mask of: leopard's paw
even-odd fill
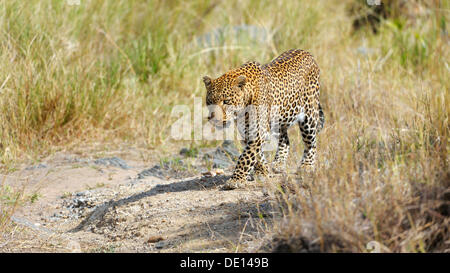
[[[254,175],[257,176],[267,176],[269,173],[269,169],[267,165],[268,164],[262,164],[261,162],[257,162],[255,165],[254,170]]]
[[[259,177],[260,176],[265,177],[269,175],[269,173],[268,169],[255,169],[254,174],[254,175]]]
[[[232,190],[236,189],[241,188],[244,186],[244,182],[246,182],[241,180],[230,178],[232,179],[227,180],[223,186],[222,184],[221,190]]]
[[[310,164],[300,164],[302,165],[298,168],[297,173],[313,173],[315,170],[315,166]]]

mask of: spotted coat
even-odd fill
[[[231,179],[226,182],[225,189],[232,189],[240,186],[246,181],[249,174],[253,168],[257,174],[269,175],[269,168],[261,148],[270,134],[278,134],[278,147],[272,167],[273,172],[281,172],[285,170],[285,165],[289,150],[289,139],[287,131],[289,127],[296,123],[299,125],[305,147],[302,159],[301,166],[309,170],[314,169],[317,143],[316,138],[317,133],[323,128],[324,116],[319,100],[320,88],[319,79],[320,69],[310,53],[302,50],[290,50],[285,52],[268,64],[262,65],[256,62],[248,62],[236,69],[230,71],[214,80],[206,75],[203,79],[207,90],[206,103],[210,110],[209,121],[217,126],[226,126],[234,120],[242,121],[245,147],[239,158]]]

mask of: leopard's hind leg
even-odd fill
[[[277,151],[275,156],[272,169],[273,169],[274,173],[282,173],[286,171],[286,162],[289,152],[290,144],[288,134],[288,128],[284,125],[280,130],[278,145]]]
[[[303,93],[303,102],[306,103],[305,115],[304,119],[298,122],[300,130],[305,147],[301,162],[302,169],[309,170],[313,170],[315,167],[316,159],[317,133],[323,128],[325,120],[322,108],[319,101],[320,91],[319,74],[319,70],[312,70],[308,77],[308,86]]]
[[[317,142],[316,138],[318,123],[317,121],[313,120],[313,118],[306,116],[304,122],[298,122],[303,141],[305,146],[301,162],[301,168],[308,170],[313,170],[315,166],[316,154],[316,146]]]

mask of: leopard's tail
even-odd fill
[[[317,128],[319,133],[322,129],[323,129],[325,121],[325,119],[323,111],[321,106],[319,102],[319,123]]]

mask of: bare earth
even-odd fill
[[[28,166],[6,176],[5,182],[12,187],[25,186],[25,203],[15,213],[13,219],[15,226],[0,241],[0,252],[181,252],[237,252],[257,251],[264,241],[265,230],[270,229],[273,213],[269,199],[259,182],[249,182],[248,188],[239,190],[227,191],[220,190],[220,186],[230,175],[230,167],[224,169],[212,168],[210,174],[204,175],[207,170],[201,153],[194,158],[179,156],[181,162],[167,164],[156,161],[150,162],[141,160],[131,152],[111,152],[105,157],[99,158],[61,153],[55,154],[39,164]]]

